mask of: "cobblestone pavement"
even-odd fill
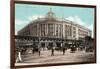
[[[93,61],[94,56],[93,52],[87,52],[81,51],[77,51],[74,53],[70,53],[70,51],[66,51],[64,56],[63,53],[64,52],[59,51],[55,51],[54,54],[56,55],[52,56],[51,55],[51,51],[50,50],[46,51],[48,50],[44,51],[41,51],[41,55],[39,57],[38,53],[32,54],[23,55],[22,58],[22,62],[20,63],[16,63],[16,65],[27,64],[43,64],[56,63],[66,63],[79,62],[89,62]]]

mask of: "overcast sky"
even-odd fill
[[[67,19],[75,22],[88,28],[92,31],[92,37],[93,35],[93,31],[94,17],[94,8],[89,8],[75,7],[69,7],[65,6],[67,7],[61,6],[55,6],[41,5],[36,5],[32,4],[34,5],[26,4],[15,4],[15,34],[26,25],[32,21],[33,20],[37,19],[39,17],[44,17],[46,14],[50,9],[51,8],[53,9],[51,10],[55,13],[56,17],[60,18],[64,17],[62,18]]]

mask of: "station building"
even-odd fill
[[[18,35],[24,35],[22,36],[26,35],[40,37],[46,37],[59,38],[74,39],[78,40],[84,38],[86,36],[91,36],[91,30],[74,22],[72,21],[67,20],[63,18],[60,18],[56,17],[56,15],[52,10],[51,8],[50,11],[44,16],[46,17],[40,18],[38,17],[37,19],[31,22],[26,26],[20,30],[18,31]]]
[[[29,47],[29,46],[32,47],[36,45],[37,44],[38,44],[37,47],[40,43],[40,46],[46,46],[44,47],[51,46],[56,46],[56,45],[60,47],[61,46],[65,43],[66,46],[70,45],[70,47],[73,43],[75,45],[76,43],[79,47],[79,41],[77,40],[81,40],[83,39],[87,36],[90,36],[91,38],[91,30],[74,22],[73,21],[65,20],[67,19],[57,17],[55,13],[54,13],[51,8],[49,12],[48,10],[48,13],[44,16],[46,17],[40,18],[38,17],[37,19],[32,21],[26,26],[20,30],[19,29],[15,42],[16,40],[16,46]],[[77,44],[75,41],[75,40],[78,42]]]

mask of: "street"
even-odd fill
[[[30,64],[28,65],[33,64],[31,65],[40,64],[44,64],[57,63],[68,63],[81,62],[92,62],[94,57],[94,56],[93,52],[87,52],[81,51],[77,51],[74,53],[70,53],[70,52],[68,49],[65,53],[65,54],[64,56],[62,51],[54,51],[54,56],[51,56],[51,50],[44,50],[46,51],[41,51],[41,55],[39,57],[39,53],[32,54],[22,55],[22,62],[18,63],[15,64],[18,65],[25,65]]]

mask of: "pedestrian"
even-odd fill
[[[40,48],[38,48],[38,51],[40,57],[41,52]]]
[[[40,53],[41,53],[39,49],[39,55],[40,57]]]
[[[35,51],[34,52],[34,47],[32,50],[33,55]]]
[[[17,55],[16,63],[17,62],[21,62],[22,61],[21,52],[20,50]]]
[[[39,42],[38,47],[38,51],[40,57],[41,54],[41,46]]]
[[[65,55],[65,48],[63,46],[63,55]]]
[[[51,52],[51,56],[54,56],[54,47],[52,47],[51,50],[52,54]]]

